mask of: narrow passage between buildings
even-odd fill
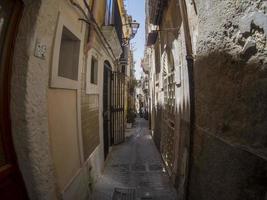
[[[97,182],[93,194],[93,200],[126,199],[142,199],[165,200],[176,200],[176,194],[175,190],[170,182],[169,177],[165,169],[160,155],[153,141],[148,128],[148,122],[141,118],[137,118],[135,127],[131,129],[132,134],[128,137],[124,143],[113,147],[113,149],[107,159],[105,168],[103,174]]]

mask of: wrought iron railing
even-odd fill
[[[155,25],[159,25],[161,21],[162,17],[163,10],[166,5],[167,5],[168,0],[149,0],[149,19],[150,23],[154,24]]]
[[[115,0],[113,1],[114,5],[114,23],[115,29],[116,31],[121,44],[122,44],[123,41],[122,40],[123,36],[122,21],[119,8],[117,0]]]

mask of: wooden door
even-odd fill
[[[11,131],[10,106],[10,83],[12,60],[14,46],[18,24],[21,16],[23,5],[20,0],[1,0],[0,3],[0,199],[7,200],[23,200],[28,199],[23,181],[17,164],[15,152],[13,146]]]

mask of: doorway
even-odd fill
[[[111,89],[112,93],[111,104],[111,144],[114,145],[120,144],[125,141],[125,90],[125,74],[123,74],[119,72],[113,72],[111,78]]]
[[[12,64],[13,52],[17,30],[18,26],[21,16],[23,8],[23,4],[21,0],[2,0],[0,3],[0,199],[20,200],[24,200],[28,199],[26,191],[21,174],[19,170],[13,145],[11,130],[10,105],[10,88],[11,70]]]
[[[174,151],[175,147],[174,141],[175,135],[175,101],[176,103],[175,96],[175,89],[176,85],[175,80],[175,75],[174,70],[175,68],[174,61],[172,53],[171,54],[170,50],[164,52],[162,57],[163,71],[163,87],[164,95],[163,118],[162,131],[163,129],[162,146],[163,159],[167,165],[166,169],[168,170],[169,175],[172,175],[174,167],[175,153]]]
[[[103,86],[103,131],[104,137],[103,135],[104,145],[104,158],[106,159],[107,156],[109,151],[110,141],[110,130],[111,124],[110,117],[111,119],[110,113],[110,109],[111,91],[111,66],[108,61],[105,61],[104,63]]]

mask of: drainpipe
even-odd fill
[[[95,38],[95,32],[93,27],[91,26],[89,26],[88,41],[87,45],[85,49],[85,52],[88,52],[93,46],[93,45]],[[95,17],[97,13],[96,11],[98,10],[97,7],[97,5],[99,1],[93,0],[92,5],[92,16]]]
[[[190,130],[188,146],[188,154],[189,156],[187,162],[187,166],[185,186],[185,192],[184,199],[188,199],[189,195],[188,196],[189,190],[189,185],[192,161],[193,145],[194,123],[195,125],[195,102],[194,81],[194,63],[192,46],[189,26],[187,9],[185,0],[178,0],[181,15],[183,24],[185,41],[186,45],[186,53],[187,53],[186,57],[188,69],[189,80],[189,84],[190,104]]]

